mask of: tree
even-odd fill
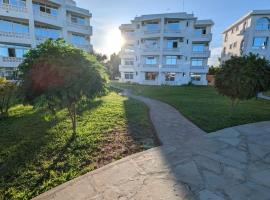
[[[105,55],[101,53],[93,52],[92,55],[96,57],[97,61],[104,65],[106,64],[108,57]]]
[[[229,60],[225,62],[221,69],[216,75],[216,87],[220,94],[227,96],[231,99],[233,104],[240,100],[247,100],[257,96],[258,93],[268,90],[270,87],[270,63],[266,59],[258,57],[258,55],[251,54],[241,57],[233,57]]]
[[[15,95],[16,93],[17,87],[16,83],[10,82],[8,81],[4,78],[0,78],[0,117],[6,117],[8,116],[8,112],[9,108],[13,105],[15,99]]]
[[[110,57],[110,59],[107,63],[106,66],[111,80],[115,79],[115,78],[120,76],[119,67],[120,63],[121,65],[121,60],[118,54],[113,53]]]
[[[49,39],[35,49],[31,49],[27,54],[23,63],[19,65],[19,69],[22,89],[26,101],[32,103],[37,99],[41,97],[47,101],[47,106],[53,110],[67,108],[69,117],[70,117],[72,124],[73,136],[76,136],[76,116],[77,110],[76,108],[79,101],[83,98],[91,99],[104,93],[106,86],[107,79],[102,65],[98,62],[94,56],[88,54],[83,51],[76,48],[60,39],[55,41]]]
[[[215,75],[222,69],[220,67],[216,67],[213,66],[209,67],[209,70],[208,75]]]

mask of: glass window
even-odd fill
[[[176,40],[167,40],[167,48],[169,49],[178,48],[178,41]]]
[[[269,30],[270,28],[270,20],[267,18],[261,18],[257,20],[256,25],[256,30]]]
[[[146,24],[145,25],[147,30],[150,31],[154,31],[159,30],[159,26],[158,22],[150,22]]]
[[[149,57],[146,57],[145,63],[149,65],[153,65],[157,64],[157,61],[156,57],[152,56],[147,56]]]
[[[86,23],[85,22],[85,18],[83,17],[72,15],[71,16],[71,22],[74,23],[81,25],[85,25]]]
[[[145,72],[145,80],[156,80],[158,73],[156,72]]]
[[[166,59],[166,64],[169,65],[176,65],[177,63],[177,56],[167,56],[165,57]]]
[[[205,44],[193,44],[192,48],[193,52],[204,52],[205,48]]]
[[[176,73],[165,73],[165,81],[175,81]]]
[[[197,58],[199,59],[195,58],[197,59],[192,59],[191,61],[191,65],[194,67],[202,67],[204,64],[204,59]]]
[[[8,48],[8,56],[11,57],[16,57],[16,55],[15,48]]]
[[[146,48],[158,48],[158,41],[153,39],[146,39],[148,40],[144,40],[144,44]]]
[[[124,75],[125,79],[127,79],[132,80],[134,77],[134,73],[132,72],[125,72]]]
[[[8,48],[6,47],[1,47],[0,45],[0,56],[4,57],[8,57]]]
[[[88,42],[85,36],[77,35],[76,34],[72,34],[72,42],[73,44],[82,45],[87,45]]]
[[[268,41],[268,37],[255,37],[253,41],[253,48],[256,49],[266,49]]]
[[[37,37],[42,38],[47,38],[56,39],[60,38],[60,30],[48,28],[46,27],[36,26],[35,29],[35,33]]]
[[[133,66],[134,64],[134,60],[127,59],[124,61],[125,65],[128,65]]]
[[[25,52],[24,53],[24,49],[16,49],[18,48],[15,49],[16,57],[22,58]]]
[[[167,29],[170,30],[180,30],[180,26],[179,21],[168,21],[166,27],[167,25]]]
[[[207,34],[206,33],[206,28],[195,28],[195,34],[198,36]]]
[[[197,73],[190,73],[191,80],[194,81],[201,81],[201,74]]]

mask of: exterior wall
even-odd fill
[[[8,45],[13,46],[19,48],[20,46],[28,48],[33,48],[37,45],[44,41],[46,39],[51,37],[49,36],[41,37],[37,37],[35,32],[35,28],[37,25],[52,28],[58,29],[60,33],[58,36],[64,38],[67,42],[72,43],[72,34],[76,34],[82,36],[86,38],[86,44],[73,44],[76,46],[86,51],[91,52],[92,48],[90,37],[92,36],[92,28],[90,25],[91,13],[87,10],[76,7],[75,1],[71,0],[51,0],[47,1],[39,0],[35,0],[33,1],[27,0],[25,6],[20,6],[8,4],[0,3],[0,20],[8,20],[18,22],[22,22],[27,24],[29,28],[29,33],[22,33],[6,31],[0,30],[0,45]],[[23,60],[23,57],[12,57],[0,55],[0,77],[3,76],[9,78],[12,73]],[[57,8],[57,16],[52,15],[33,8],[33,2],[46,4]],[[82,25],[71,22],[71,15],[73,14],[79,16],[85,19],[85,24]]]
[[[131,24],[125,24],[121,25],[120,29],[122,33],[122,37],[125,39],[125,43],[120,54],[122,62],[119,68],[121,75],[120,82],[133,82],[141,84],[156,85],[179,85],[188,84],[191,80],[194,84],[207,85],[206,75],[208,71],[207,61],[210,55],[209,45],[212,39],[211,28],[214,23],[210,20],[198,20],[193,15],[184,13],[167,13],[169,14],[145,15],[140,17],[136,17]],[[205,44],[205,49],[201,52],[192,52],[193,43],[198,43]],[[199,67],[191,66],[191,60],[194,58],[204,58],[203,65]],[[145,75],[150,73],[148,72],[156,73],[156,77],[155,80],[147,80]],[[150,30],[146,28],[146,23],[157,23],[156,29]],[[202,79],[197,81],[191,79],[191,73],[200,74]],[[166,63],[166,56],[173,56],[178,59],[172,63]],[[146,57],[156,57],[156,63],[150,64],[146,62]],[[177,43],[177,47],[173,48],[168,48],[167,42],[172,40]],[[206,34],[196,34],[195,29],[200,27],[206,30]],[[128,78],[124,75],[129,72],[133,72],[133,79]],[[172,25],[181,28],[170,28],[171,24],[168,23],[174,23],[178,25]],[[155,40],[154,45],[149,45],[148,40],[152,41]],[[125,60],[133,60],[133,63],[125,62]],[[168,78],[168,76],[172,76],[175,78]]]
[[[270,60],[270,45],[269,41],[270,37],[270,25],[268,30],[256,30],[256,25],[259,19],[264,18],[268,18],[270,23],[270,10],[263,10],[259,11],[253,11],[229,27],[223,34],[223,50],[221,57],[221,61],[223,62],[231,58],[231,56],[237,56],[246,55],[250,53],[259,54],[260,56],[264,56],[266,59]],[[253,43],[254,37],[268,37],[268,43],[265,49],[257,49],[253,48]],[[237,45],[237,46],[230,49],[230,45],[235,43],[236,41]],[[239,31],[235,31],[236,27],[239,27]],[[227,33],[227,41],[225,41],[225,37]],[[232,30],[234,30],[234,32],[232,35]],[[241,43],[243,44],[241,48]],[[224,51],[225,47],[226,51]]]

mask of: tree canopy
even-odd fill
[[[265,59],[258,56],[258,55],[251,54],[241,57],[233,57],[229,60],[225,62],[221,69],[216,75],[216,80],[215,82],[217,90],[222,94],[229,97],[234,102],[238,100],[246,100],[250,99],[254,97],[260,92],[267,91],[270,87],[270,63]]]
[[[19,65],[19,70],[22,88],[23,93],[27,102],[33,103],[35,99],[42,97],[47,100],[49,108],[58,109],[67,108],[73,124],[73,132],[76,133],[76,104],[84,97],[91,99],[102,94],[105,90],[106,86],[107,78],[104,72],[104,67],[96,60],[95,56],[91,55],[68,44],[62,39],[54,41],[49,39],[35,49],[31,49],[27,54],[23,63]]]

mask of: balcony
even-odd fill
[[[0,3],[0,15],[5,16],[18,17],[19,14],[20,18],[28,18],[28,10],[26,6],[20,6],[3,3]]]
[[[0,57],[0,63],[1,67],[5,67],[9,68],[8,67],[12,68],[19,67],[17,66],[23,62],[24,58],[14,57]]]
[[[210,33],[206,34],[195,34],[193,37],[193,41],[207,41],[205,42],[210,41],[212,40],[212,34]]]
[[[67,29],[72,32],[81,33],[87,35],[92,35],[92,26],[88,25],[81,25],[77,23],[74,23],[70,21],[67,21],[67,25],[68,25]]]
[[[31,44],[32,42],[30,36],[30,34],[28,33],[9,32],[0,31],[0,37],[2,42],[19,43]]]
[[[85,45],[79,44],[74,44],[74,46],[78,48],[87,52],[92,52],[93,48],[92,50],[92,45],[90,44],[83,44]]]
[[[209,68],[207,67],[209,66],[201,66],[199,67],[195,66],[191,66],[190,68],[190,72],[197,73],[208,73]]]
[[[62,22],[59,17],[60,16],[55,16],[45,12],[42,12],[38,10],[34,10],[33,12],[35,21],[36,21],[52,25],[60,27],[64,26],[62,24]]]
[[[148,64],[142,64],[141,71],[143,71],[148,72],[146,71],[154,72],[158,72],[159,70],[159,64],[150,64],[152,65]]]
[[[195,52],[194,50],[192,53],[192,57],[202,57],[206,58],[210,57],[211,52],[208,50],[206,50],[201,52],[199,51]]]

